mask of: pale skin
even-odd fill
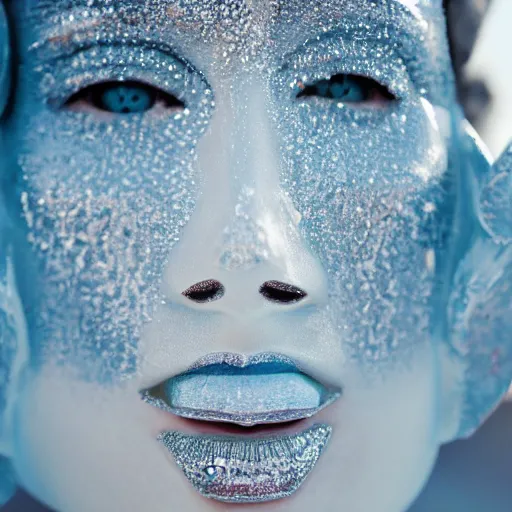
[[[444,309],[434,320],[430,304],[448,303],[449,290],[439,290],[439,268],[456,268],[462,259],[445,263],[458,244],[431,220],[441,210],[457,225],[456,215],[447,207],[449,160],[466,134],[451,132],[462,118],[454,97],[450,68],[441,1],[389,0],[389,12],[361,1],[271,3],[253,0],[229,27],[248,21],[242,32],[231,31],[209,2],[194,2],[190,12],[180,1],[120,2],[97,17],[83,17],[83,2],[49,16],[48,8],[12,9],[20,59],[18,94],[4,133],[15,149],[8,162],[22,172],[20,230],[29,235],[25,251],[33,256],[33,274],[43,298],[31,296],[18,271],[21,303],[33,305],[25,310],[28,347],[41,347],[20,385],[4,455],[11,459],[22,486],[59,512],[247,509],[249,505],[225,505],[199,496],[155,438],[164,430],[198,433],[223,432],[219,425],[186,421],[142,402],[138,393],[180,373],[205,354],[277,352],[294,359],[313,377],[343,389],[343,398],[300,425],[300,429],[323,421],[334,428],[328,448],[301,489],[285,500],[252,505],[253,509],[304,512],[319,510],[399,512],[406,509],[427,479],[440,445],[456,437],[461,430],[463,368],[443,344]],[[119,74],[179,97],[182,106],[159,103],[137,118],[100,110],[88,96],[73,96],[96,81],[119,80]],[[301,103],[297,93],[333,73],[368,77],[377,84],[364,101],[349,101],[333,114],[332,100],[314,97]],[[308,292],[305,301],[287,308],[261,300],[258,287],[269,279],[291,283]],[[221,300],[193,305],[181,293],[193,284],[214,277],[227,289]],[[74,48],[76,32],[94,41],[114,32],[117,43],[103,42],[97,54]],[[193,85],[177,91],[172,78],[181,68],[169,52],[190,64]],[[107,386],[99,377],[84,379],[82,372],[97,376],[119,354],[123,355]],[[420,59],[420,68],[389,50],[398,41]],[[368,31],[367,39],[350,38],[351,29]],[[140,43],[142,34],[158,40],[153,48]],[[123,71],[132,61],[145,63],[140,71]],[[293,433],[299,427],[290,423],[275,430]],[[214,95],[209,115],[198,114]],[[100,235],[97,220],[109,210]],[[382,43],[383,24],[392,35]],[[43,297],[57,297],[50,307]],[[96,2],[100,12],[110,3]],[[74,213],[85,204],[83,218]],[[105,334],[99,342],[90,332]],[[122,237],[115,228],[126,224]],[[138,242],[148,251],[137,253]],[[59,274],[63,267],[77,270]],[[248,429],[243,435],[261,435]]]

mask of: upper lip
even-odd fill
[[[251,356],[229,353],[220,353],[210,354],[196,361],[188,370],[165,381],[142,394],[144,400],[181,417],[199,420],[228,422],[246,426],[286,422],[311,417],[332,403],[341,396],[341,389],[322,384],[300,369],[299,365],[290,358],[281,354],[267,352]]]

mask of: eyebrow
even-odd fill
[[[115,4],[96,3],[93,7],[88,6],[89,0],[27,0],[32,9],[30,16],[59,17],[64,18],[61,23],[56,23],[42,34],[42,38],[31,46],[29,52],[50,46],[54,48],[57,54],[67,49],[71,53],[108,42],[98,40],[97,33],[108,28],[109,21],[120,22],[122,28],[126,28],[126,36],[133,45],[145,45],[177,58],[180,54],[187,55],[186,47],[180,48],[179,37],[173,37],[173,32],[166,33],[164,39],[152,30],[147,30],[144,17],[135,17],[125,18],[119,11],[119,7],[147,8],[147,1],[133,0],[116,0]],[[435,61],[430,54],[430,38],[434,36],[429,29],[429,25],[415,0],[351,0],[346,3],[341,0],[338,11],[334,15],[339,21],[338,28],[343,20],[350,16],[355,19],[361,18],[361,11],[370,15],[368,33],[377,25],[389,27],[400,35],[400,43],[416,49],[425,62],[430,61],[433,66]],[[283,55],[286,55],[320,34],[324,36],[337,31],[335,26],[326,32],[320,23],[312,23],[311,32],[305,38],[297,40],[291,46],[284,49]],[[311,2],[311,7],[318,7],[319,18],[333,16],[333,6],[317,0]],[[177,0],[169,0],[168,5],[168,20],[172,25],[173,14],[177,25],[181,14],[175,9]],[[189,22],[180,24],[185,31],[196,30],[202,20],[197,20],[197,24]],[[277,20],[276,25],[285,31],[294,29],[281,23]],[[117,41],[121,42],[123,36],[118,36]],[[137,31],[141,32],[136,38]],[[104,12],[109,7],[109,12]]]
[[[90,13],[94,10],[98,11],[102,9],[109,8],[114,16],[119,10],[119,6],[138,8],[147,7],[147,0],[116,0],[116,4],[106,4],[101,1],[91,6],[89,0],[27,0],[27,6],[29,16],[33,16],[39,14],[43,14],[47,17],[53,15],[63,15],[71,16],[74,12],[82,14]],[[426,28],[427,23],[416,0],[349,0],[358,4],[357,9],[361,9],[368,8],[369,4],[373,10],[374,6],[378,11],[387,8],[388,12],[391,5],[397,9],[409,15],[412,22],[418,23],[422,25]],[[176,0],[170,0],[167,13],[170,19],[175,15],[177,20],[179,18]],[[319,2],[314,4],[320,11],[324,7],[332,12],[332,5],[327,5],[323,2]],[[341,0],[341,9],[347,9],[343,1]],[[140,28],[145,26],[142,20]],[[288,0],[278,0],[285,3]],[[91,17],[91,23],[95,17]],[[219,0],[210,0],[214,2]],[[165,4],[165,0],[161,1]]]
[[[97,35],[107,29],[110,21],[119,21],[115,10],[101,16],[83,16],[84,12],[90,12],[85,0],[67,0],[66,4],[71,4],[73,8],[63,12],[61,8],[63,2],[59,3],[57,9],[55,0],[31,0],[38,3],[28,16],[29,20],[42,16],[49,17],[67,17],[66,23],[59,23],[49,24],[42,30],[38,39],[30,45],[28,49],[29,53],[37,52],[43,49],[52,48],[60,57],[63,53],[71,55],[78,51],[82,51],[95,46],[107,43],[107,37],[103,43]],[[142,36],[137,37],[133,30],[140,30],[144,28],[143,24],[135,26],[123,23],[122,27],[127,30],[123,34],[108,40],[114,44],[121,42],[123,36],[133,45],[144,45],[158,50],[162,52],[176,56],[172,45],[158,38]],[[123,0],[116,0],[120,3]],[[38,20],[39,25],[43,24]]]
[[[92,7],[88,5],[89,0],[27,0],[32,6],[27,14],[27,18],[30,23],[33,19],[36,24],[42,26],[41,17],[47,18],[55,18],[55,23],[51,24],[47,23],[45,28],[41,30],[40,39],[36,40],[29,48],[29,52],[36,51],[44,47],[52,46],[69,47],[70,51],[82,50],[101,43],[94,41],[98,33],[109,29],[108,22],[120,23],[120,28],[125,30],[125,37],[129,39],[132,44],[145,44],[166,53],[171,53],[176,57],[174,45],[177,41],[166,33],[166,39],[173,39],[170,44],[155,35],[146,34],[148,27],[144,18],[120,14],[119,6],[142,8],[146,6],[145,2],[130,0],[116,0],[116,4],[97,3]],[[177,24],[181,14],[174,8],[176,1],[169,1],[167,14],[169,23],[174,16]],[[119,41],[124,37],[119,35],[112,39]],[[140,37],[135,37],[136,31],[140,31]]]
[[[413,4],[414,0],[389,0],[385,2],[381,0],[351,0],[337,15],[338,22],[327,29],[322,26],[312,26],[310,32],[303,34],[294,47],[292,51],[320,37],[328,37],[339,33],[345,20],[353,20],[355,28],[353,33],[366,34],[369,38],[376,28],[389,30],[398,35],[399,47],[406,46],[419,52],[418,57],[432,61],[431,53],[432,48],[431,44],[436,38],[436,32],[418,7]],[[325,17],[332,13],[332,7],[322,2],[319,7],[320,17],[326,12]],[[358,24],[357,21],[365,21],[365,24]],[[366,14],[365,18],[361,17],[362,12]]]

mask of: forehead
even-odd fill
[[[192,5],[200,3],[205,6],[220,5],[224,5],[231,7],[240,3],[244,3],[249,7],[254,7],[258,4],[268,6],[279,4],[281,7],[293,1],[291,0],[242,0],[239,2],[235,0],[188,0],[185,2],[178,0],[116,0],[115,2],[112,0],[26,0],[11,2],[22,8],[50,10],[69,9],[75,7],[84,7],[88,8],[102,6],[108,7],[121,6],[132,6],[139,7],[144,6],[156,8],[160,5],[166,5],[170,6],[178,4],[185,4]],[[371,8],[378,9],[381,5],[392,4],[400,4],[411,11],[427,13],[429,9],[442,7],[442,0],[338,0],[332,4],[347,6],[354,4],[362,6],[367,3]],[[327,6],[330,2],[321,2]]]
[[[221,39],[239,43],[246,39],[254,39],[257,32],[261,38],[278,35],[281,42],[285,41],[293,45],[320,32],[326,32],[345,22],[393,25],[400,26],[406,32],[411,32],[423,42],[430,43],[440,40],[445,27],[442,0],[114,0],[10,0],[9,4],[19,18],[43,29],[64,32],[80,27],[106,25],[142,30],[148,34],[158,31],[160,36],[171,38],[189,37],[213,41]]]
[[[94,46],[114,46],[120,56],[122,46],[151,47],[174,56],[203,72],[214,87],[219,85],[219,80],[235,80],[242,75],[233,72],[238,70],[250,77],[255,71],[279,69],[305,48],[316,45],[318,41],[330,38],[356,45],[363,56],[367,49],[379,47],[399,54],[412,74],[422,74],[421,87],[430,101],[442,105],[452,100],[450,79],[452,72],[442,0],[21,0],[10,0],[8,5],[15,21],[21,61],[35,61],[60,59]]]

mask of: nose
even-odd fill
[[[285,304],[295,303],[304,299],[308,295],[305,291],[295,286],[285,283],[277,281],[268,281],[261,286],[259,292],[264,298],[271,302]]]
[[[295,286],[285,283],[277,281],[268,281],[260,287],[259,292],[265,299],[271,302],[285,304],[295,303],[304,299],[308,295],[305,291]],[[194,284],[181,294],[195,303],[205,303],[220,300],[224,295],[225,289],[221,282],[214,279],[210,279]]]
[[[221,299],[223,297],[225,290],[224,286],[218,281],[213,279],[209,279],[204,281],[194,284],[182,293],[183,296],[196,303],[203,303],[210,302]]]
[[[171,252],[164,280],[164,293],[167,299],[193,307],[230,313],[250,312],[265,308],[292,306],[323,302],[326,297],[326,277],[317,257],[313,254],[300,232],[300,214],[281,185],[279,147],[269,114],[268,93],[264,80],[259,81],[252,77],[251,83],[247,82],[234,87],[219,83],[216,89],[216,109],[207,132],[199,142],[197,151],[201,190],[195,210],[182,232],[180,240]]]

